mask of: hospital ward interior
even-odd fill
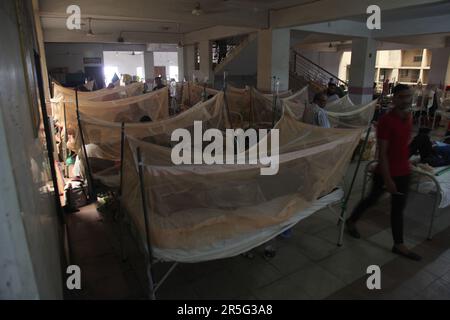
[[[0,5],[1,44],[0,71],[0,300],[450,300],[450,1],[434,0],[199,0],[138,0],[118,1],[96,0],[1,0]]]

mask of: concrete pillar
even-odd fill
[[[289,69],[290,47],[290,29],[286,29],[277,29],[273,30],[272,35],[272,76],[279,78],[280,84],[280,91],[289,90]]]
[[[272,86],[271,85],[272,78],[271,63],[272,31],[269,29],[258,30],[258,34],[257,41],[258,41],[257,48],[257,86],[258,90],[265,91],[270,91]]]
[[[190,46],[186,46],[183,48],[184,64],[184,74],[187,81],[192,81],[194,75],[196,71],[195,70],[195,49],[194,51],[195,46],[193,45],[188,45]]]
[[[145,76],[146,80],[148,79],[153,80],[154,76],[154,56],[152,51],[144,51],[144,62]]]
[[[185,76],[184,65],[184,48],[182,47],[178,47],[177,51],[178,65],[178,81],[181,82],[182,82]]]
[[[428,80],[428,85],[432,86],[437,84],[437,86],[442,85],[448,84],[448,80],[450,80],[447,73],[450,68],[450,47],[446,47],[442,48],[431,49],[431,63]]]
[[[357,39],[353,39],[352,46],[351,63],[349,81],[349,91],[350,97],[355,103],[360,104],[369,102],[372,100],[373,92],[373,85],[375,74],[376,50],[376,40],[369,38],[359,38]]]
[[[273,87],[273,77],[279,78],[280,84],[280,91],[287,90],[289,87],[289,71],[290,43],[291,37],[289,29],[266,29],[258,31],[257,68],[257,86],[260,91],[271,91]]]
[[[212,52],[209,40],[204,40],[200,42],[199,42],[200,64],[200,74],[199,72],[200,78],[197,80],[200,82],[204,82],[205,80],[208,82],[212,83],[214,79],[212,68]]]

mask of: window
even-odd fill
[[[422,55],[417,55],[413,57],[413,62],[421,62],[422,60]]]
[[[400,69],[399,72],[399,81],[404,82],[410,82],[414,83],[418,81],[420,73],[420,70],[416,69]]]
[[[169,66],[169,79],[175,79],[175,81],[179,82],[179,77],[178,73],[179,71],[178,66]]]
[[[405,78],[409,76],[409,70],[405,69],[400,69],[399,71],[399,75],[401,78]]]

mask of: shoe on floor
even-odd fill
[[[349,235],[353,237],[353,238],[360,239],[361,237],[361,236],[354,223],[346,222],[346,229]]]
[[[412,260],[416,261],[420,261],[422,258],[422,257],[409,250],[406,252],[400,250],[394,246],[392,249],[392,252],[399,255],[409,259]]]

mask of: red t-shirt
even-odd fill
[[[392,177],[410,175],[410,165],[409,160],[410,154],[409,149],[409,145],[411,137],[412,125],[412,120],[410,116],[403,120],[399,115],[392,111],[390,111],[381,117],[378,123],[377,130],[377,140],[384,140],[388,141],[388,158],[390,173]],[[377,172],[380,172],[379,167]]]

